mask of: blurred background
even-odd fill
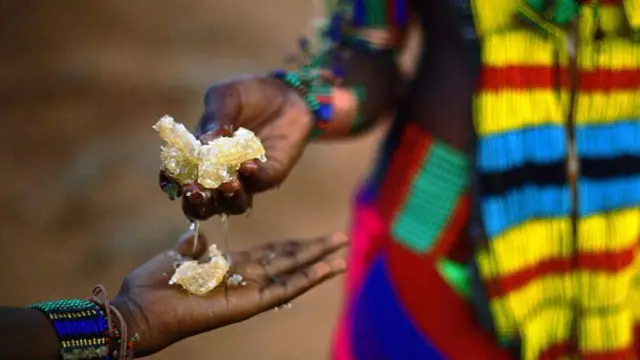
[[[263,72],[280,65],[285,54],[294,50],[296,38],[307,30],[312,16],[318,15],[312,0],[183,0],[179,1],[143,0],[48,1],[0,0],[0,173],[2,177],[0,235],[2,241],[0,289],[1,304],[22,306],[35,301],[88,295],[94,283],[104,283],[114,296],[124,275],[137,264],[172,245],[187,226],[176,203],[169,202],[157,185],[160,141],[151,126],[165,113],[191,126],[200,116],[203,91],[213,82],[245,72]],[[355,184],[370,164],[381,130],[352,142],[311,146],[299,166],[281,189],[258,197],[251,218],[231,218],[228,235],[231,248],[238,249],[263,241],[293,237],[311,237],[347,227],[350,201]],[[327,358],[331,331],[340,303],[341,279],[328,283],[293,303],[293,309],[268,313],[245,323],[187,340],[151,358],[155,359],[295,359],[318,360]],[[224,244],[219,220],[205,222],[204,229],[212,241]]]

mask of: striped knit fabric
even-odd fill
[[[619,36],[627,25],[621,1],[600,1],[599,25],[606,36],[596,42],[593,37],[596,22],[593,5],[583,4],[580,15],[580,46],[577,50],[579,83],[573,112],[575,145],[580,164],[580,176],[577,180],[577,223],[574,235],[571,218],[573,203],[565,164],[568,154],[567,114],[571,112],[567,70],[568,58],[557,47],[558,41],[537,35],[530,30],[520,30],[510,22],[518,6],[518,2],[498,0],[475,0],[476,20],[482,34],[483,69],[475,102],[475,126],[479,138],[477,164],[482,195],[481,210],[487,241],[477,255],[478,266],[484,280],[496,331],[502,339],[520,338],[523,344],[523,359],[535,359],[579,354],[584,359],[629,359],[632,353],[637,291],[632,285],[638,271],[637,248],[640,237],[640,44]],[[569,343],[574,335],[578,344]]]

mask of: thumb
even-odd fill
[[[179,254],[184,257],[189,257],[194,259],[198,259],[202,257],[207,250],[208,246],[206,237],[201,233],[197,233],[191,230],[186,233],[182,235],[175,246],[173,250]]]
[[[214,136],[220,129],[229,128],[234,129],[238,115],[239,116],[241,107],[240,94],[238,87],[234,82],[223,84],[216,84],[209,88],[205,94],[204,99],[204,111],[198,124],[195,133],[196,138],[200,138],[207,133],[212,133]]]

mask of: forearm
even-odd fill
[[[13,359],[28,360],[57,360],[60,356],[60,345],[55,330],[45,315],[39,311],[34,309],[27,309],[0,307],[0,358],[9,360]]]

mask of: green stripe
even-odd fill
[[[433,245],[448,222],[455,209],[455,205],[467,186],[468,171],[467,156],[461,152],[441,142],[437,142],[431,148],[419,172],[415,177],[409,193],[407,202],[402,210],[396,217],[392,227],[392,234],[397,241],[412,250],[421,253],[427,252]]]
[[[365,24],[370,27],[381,27],[387,25],[386,16],[386,0],[369,0],[366,5],[366,10]]]
[[[471,286],[468,266],[443,258],[437,261],[437,269],[443,278],[459,296],[465,299],[469,299],[471,295]]]
[[[362,113],[361,105],[362,105],[366,97],[366,88],[363,86],[354,86],[353,90],[358,102],[358,112],[353,122],[351,127],[350,132],[355,134],[363,130],[366,126],[365,119]]]

